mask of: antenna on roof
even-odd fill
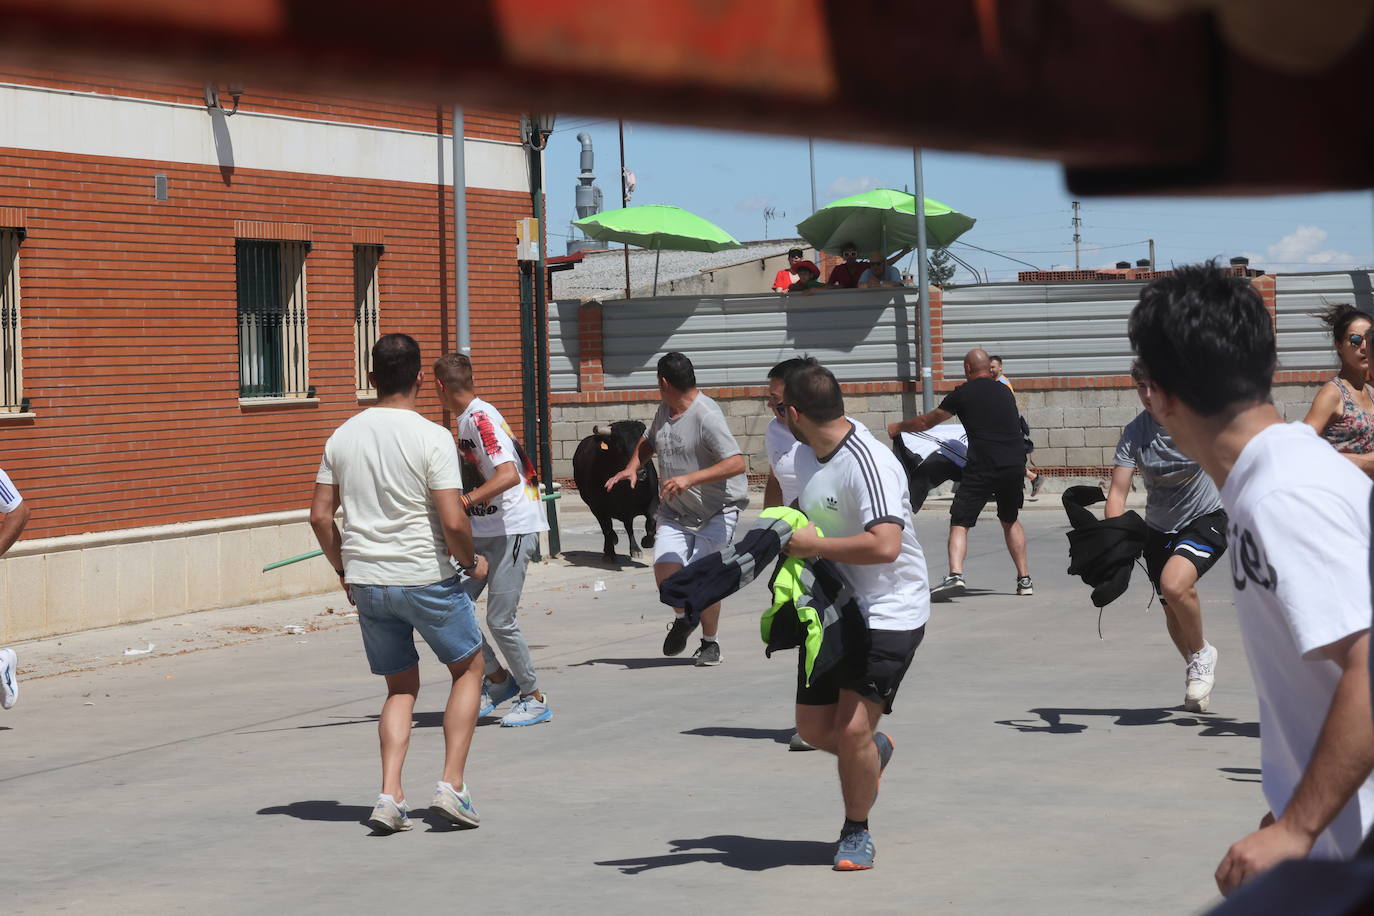
[[[764,226],[764,230],[763,239],[770,238],[769,231],[769,222],[775,220],[787,217],[785,211],[781,211],[774,207],[767,207],[763,210]]]

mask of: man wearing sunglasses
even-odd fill
[[[827,287],[852,289],[858,287],[860,278],[869,265],[858,260],[858,249],[856,243],[848,242],[842,246],[841,255],[844,260],[832,269],[827,282]]]
[[[1304,857],[1351,858],[1374,823],[1374,738],[1368,668],[1371,595],[1369,572],[1371,480],[1302,423],[1285,424],[1269,396],[1277,361],[1273,321],[1251,283],[1208,265],[1179,268],[1145,287],[1128,323],[1128,336],[1138,359],[1150,411],[1183,453],[1194,459],[1215,482],[1229,518],[1227,538],[1235,605],[1260,706],[1262,788],[1270,808],[1257,830],[1230,846],[1216,872],[1216,882],[1224,895],[1283,860]]]
[[[1169,636],[1186,663],[1184,709],[1195,712],[1207,712],[1215,679],[1217,651],[1204,637],[1200,600],[1194,585],[1226,551],[1227,517],[1214,483],[1197,463],[1178,450],[1169,434],[1150,413],[1149,386],[1138,364],[1132,371],[1144,410],[1125,427],[1118,443],[1104,515],[1109,519],[1124,514],[1134,472],[1138,469],[1143,476],[1147,498],[1144,558],[1147,574],[1161,600]]]

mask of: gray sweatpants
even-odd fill
[[[517,622],[517,611],[529,562],[538,549],[538,533],[474,538],[474,548],[488,561],[489,571],[486,579],[463,578],[462,588],[474,601],[486,590],[487,597],[486,620],[491,640],[499,648],[507,669],[514,678],[521,694],[527,696],[537,691],[536,677],[528,646]],[[489,675],[502,669],[488,639],[484,635],[482,647],[485,673]]]

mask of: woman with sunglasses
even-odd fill
[[[1369,336],[1374,319],[1371,315],[1348,304],[1333,305],[1317,315],[1331,330],[1339,362],[1339,374],[1320,388],[1304,421],[1367,474],[1374,476],[1374,392],[1369,383]]]

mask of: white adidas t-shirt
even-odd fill
[[[16,510],[23,503],[23,497],[5,472],[0,468],[0,512],[8,514]]]
[[[430,490],[462,489],[458,458],[452,437],[445,428],[406,408],[373,407],[351,417],[329,437],[315,482],[338,486],[343,510],[342,551],[348,584],[416,586],[434,584],[455,575]]]
[[[1303,423],[1270,425],[1245,445],[1220,493],[1229,518],[1228,549],[1236,607],[1260,706],[1263,791],[1275,816],[1281,816],[1308,764],[1342,672],[1320,649],[1371,626],[1369,478]],[[1313,846],[1313,857],[1350,858],[1374,822],[1374,779],[1368,779]]]
[[[795,438],[786,424],[774,417],[765,431],[765,447],[770,468],[781,489],[783,506],[792,506],[800,496],[800,487],[795,466],[795,454],[797,449],[805,447]],[[866,429],[862,423],[847,417],[857,428]]]
[[[502,492],[489,503],[473,505],[468,512],[474,537],[496,537],[544,532],[548,530],[548,524],[542,509],[537,482],[533,476],[533,469],[526,467],[517,449],[509,427],[500,413],[491,404],[475,397],[457,421],[458,446],[463,460],[477,467],[484,479],[490,479],[499,465],[513,463],[522,482]]]
[[[902,548],[895,562],[875,565],[835,564],[844,580],[854,589],[870,629],[905,631],[923,626],[929,618],[929,591],[926,562],[910,519],[911,511],[907,480],[901,464],[891,449],[881,445],[866,429],[856,425],[832,454],[822,460],[807,446],[795,451],[795,465],[801,487],[800,508],[826,537],[847,537],[859,534],[882,522],[902,526]]]

